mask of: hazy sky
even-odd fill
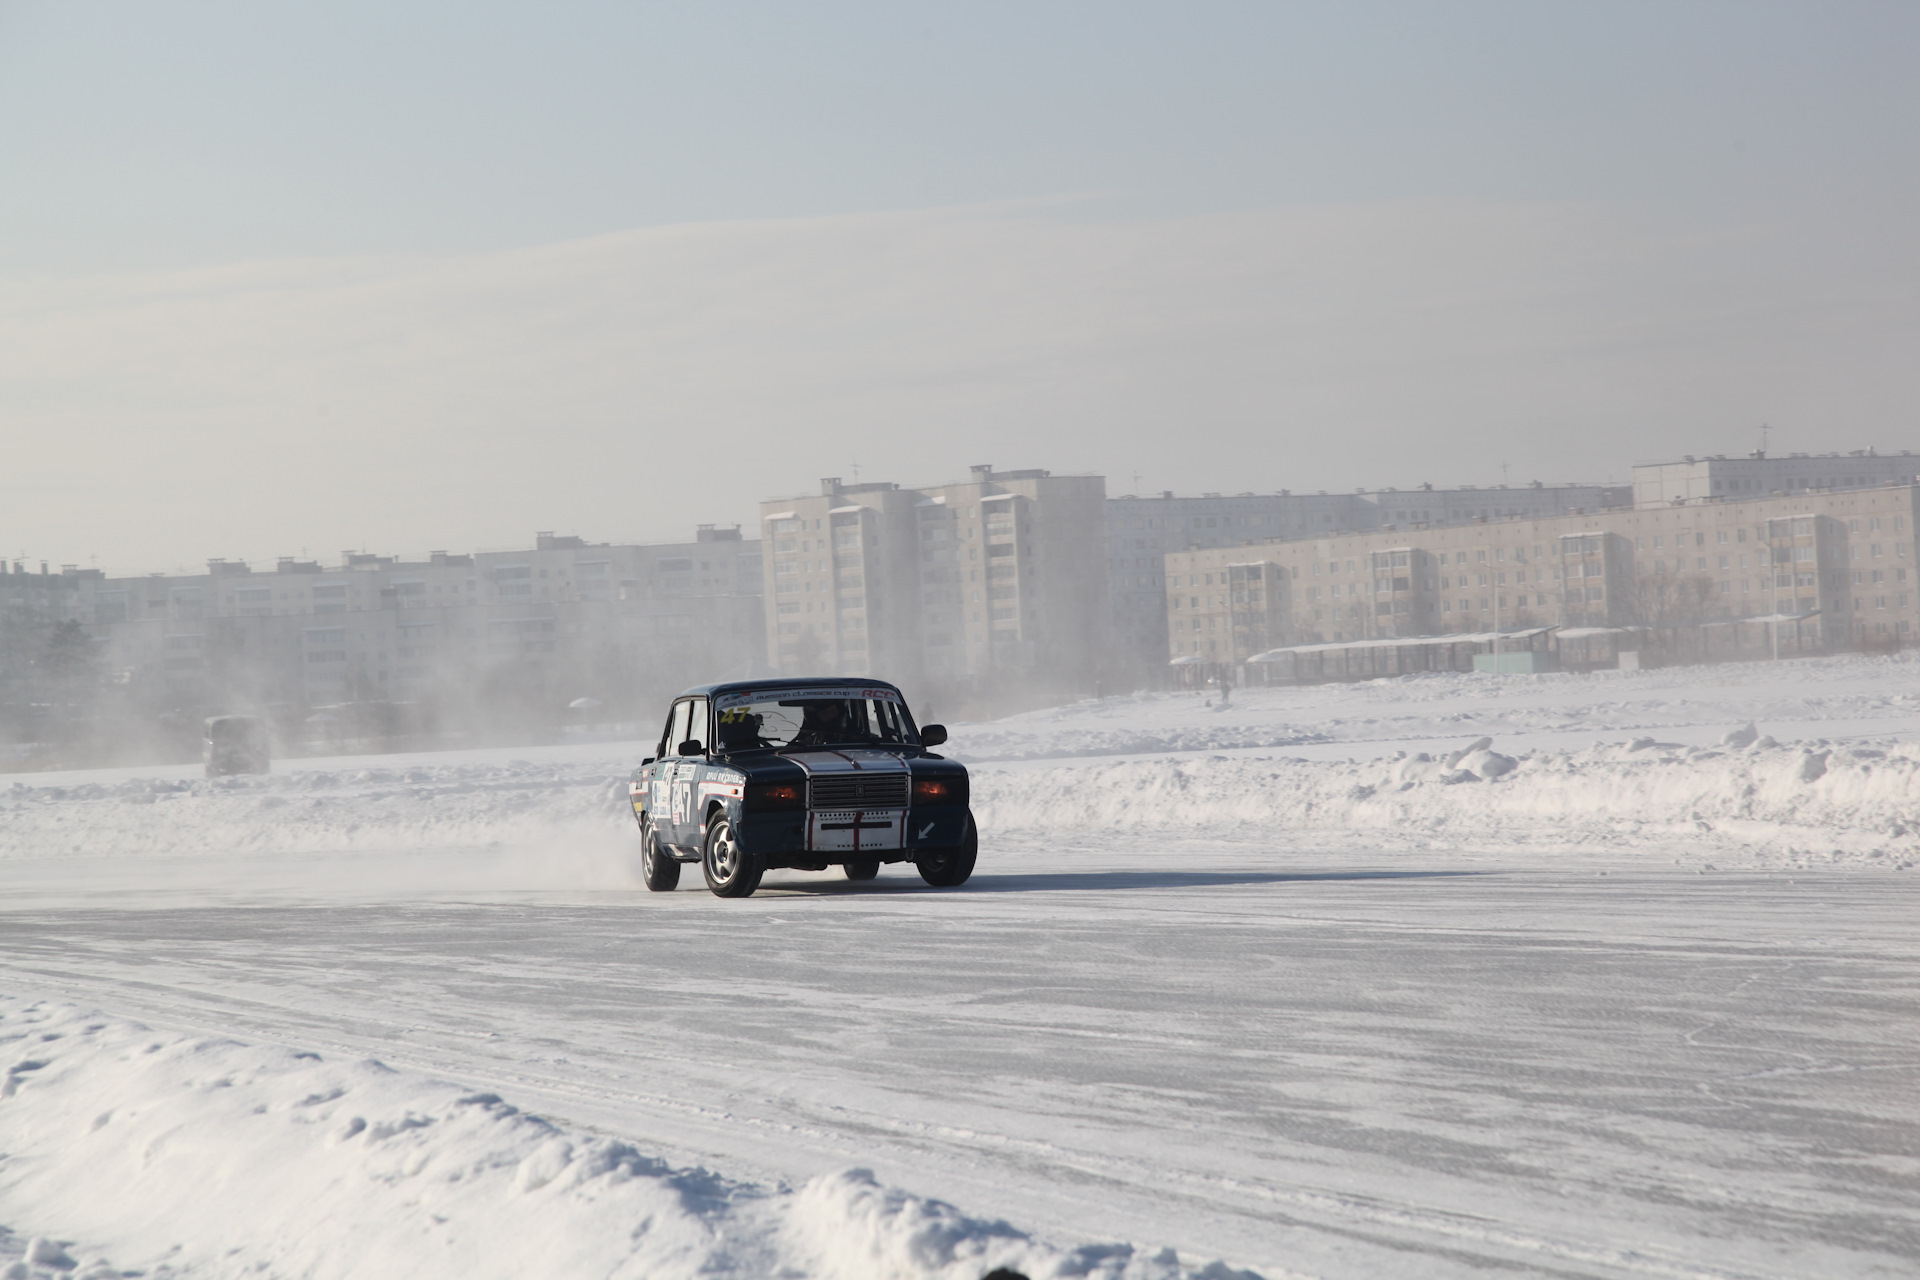
[[[756,500],[813,489],[822,475],[937,483],[978,462],[1105,472],[1110,490],[1228,491],[1621,478],[1634,459],[1753,448],[1766,421],[1776,450],[1920,448],[1920,4],[1698,4],[778,5],[0,2],[0,553],[137,571],[225,557],[519,546],[538,528],[616,540],[684,538],[694,523],[752,520]]]

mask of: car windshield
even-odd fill
[[[870,697],[781,697],[774,693],[765,700],[743,701],[720,709],[717,716],[717,746],[722,752],[789,747],[909,744],[916,740],[904,707],[894,699]]]

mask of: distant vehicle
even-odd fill
[[[651,891],[675,889],[683,863],[700,862],[709,890],[722,897],[748,897],[771,867],[821,870],[839,864],[850,881],[872,880],[883,863],[913,862],[927,884],[947,888],[965,883],[974,869],[978,848],[966,767],[930,752],[948,736],[942,725],[916,727],[899,690],[886,682],[841,678],[735,681],[689,689],[674,699],[656,750],[631,776],[630,797],[642,840],[642,878]]]
[[[203,745],[206,777],[269,773],[271,756],[268,726],[263,719],[253,716],[232,715],[211,717],[205,721]]]

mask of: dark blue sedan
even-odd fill
[[[885,682],[841,677],[728,682],[689,689],[674,700],[656,750],[632,775],[629,792],[642,839],[642,876],[649,890],[668,891],[677,887],[682,863],[700,862],[709,888],[719,897],[748,897],[769,868],[820,870],[839,864],[850,881],[871,880],[883,863],[912,861],[927,884],[945,888],[965,883],[976,864],[977,834],[969,808],[969,780],[965,766],[931,753],[947,739],[942,725],[916,727],[899,689]]]

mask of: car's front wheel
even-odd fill
[[[924,882],[935,887],[954,887],[965,883],[973,872],[977,859],[977,832],[972,818],[969,812],[962,844],[957,846],[923,851],[914,861]]]
[[[641,819],[641,871],[644,884],[650,891],[663,892],[677,889],[682,868],[678,862],[665,855],[659,844],[650,817]]]
[[[702,862],[703,873],[708,887],[715,895],[723,897],[748,897],[757,889],[761,876],[761,868],[758,860],[740,848],[730,823],[724,814],[716,813],[708,825]]]
[[[848,880],[857,882],[870,881],[876,878],[880,869],[880,862],[878,858],[848,859],[843,865],[844,874]]]

